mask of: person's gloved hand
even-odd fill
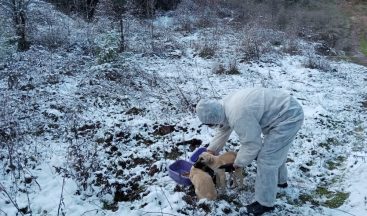
[[[224,169],[226,173],[227,172],[232,172],[238,167],[235,167],[233,163],[229,163],[231,164],[226,164],[219,167],[219,169]]]

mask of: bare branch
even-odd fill
[[[0,191],[4,192],[5,194],[13,205],[18,211],[21,215],[24,215],[20,210],[18,205],[17,205],[16,201],[13,200],[10,195],[6,190],[4,186],[0,183]]]
[[[65,184],[65,178],[66,178],[64,175],[62,185],[62,189],[61,191],[59,204],[58,208],[57,215],[60,215],[60,210],[62,211],[61,209],[63,204],[64,206],[64,198],[63,196]]]

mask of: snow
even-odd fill
[[[227,197],[216,201],[194,201],[192,205],[186,201],[192,191],[188,186],[177,189],[176,183],[168,176],[167,166],[178,159],[188,159],[194,150],[187,146],[178,146],[174,144],[196,138],[203,141],[202,145],[207,144],[215,133],[211,128],[203,127],[187,103],[195,104],[200,98],[209,97],[221,98],[233,90],[243,87],[259,87],[280,88],[290,93],[301,102],[305,112],[305,122],[289,153],[289,188],[279,191],[280,196],[277,200],[278,210],[265,215],[367,215],[367,185],[366,108],[360,103],[366,100],[367,88],[366,82],[367,68],[362,66],[346,62],[330,62],[335,71],[326,72],[315,69],[304,68],[305,57],[270,54],[267,61],[258,61],[247,63],[237,63],[240,75],[215,75],[212,70],[218,62],[227,65],[241,54],[237,48],[242,32],[229,31],[217,38],[218,50],[214,59],[203,59],[196,55],[195,49],[187,44],[199,43],[209,32],[199,32],[175,38],[181,49],[172,50],[181,58],[133,53],[127,53],[123,65],[99,64],[77,52],[67,55],[56,55],[50,64],[49,52],[36,47],[18,58],[14,66],[30,77],[34,77],[35,90],[24,91],[18,94],[15,90],[8,89],[5,76],[0,78],[0,87],[3,98],[1,102],[10,108],[16,107],[13,118],[25,123],[33,130],[39,125],[44,126],[44,132],[37,136],[30,133],[24,136],[32,141],[23,140],[16,146],[23,158],[36,152],[34,166],[26,169],[26,173],[12,175],[5,171],[9,164],[6,149],[0,147],[0,165],[5,168],[0,172],[0,215],[17,215],[17,210],[11,202],[10,197],[22,208],[29,206],[33,215],[152,215],[237,215],[253,198],[256,162],[246,169],[245,190],[229,189]],[[316,197],[315,190],[319,187],[324,187],[333,192],[339,191],[350,193],[346,201],[338,209],[320,206],[308,201],[301,202],[299,196],[312,194],[318,202],[326,201],[327,197]],[[113,210],[106,208],[106,204],[113,204],[115,189],[112,185],[124,185],[123,191],[132,194],[125,184],[136,183],[143,188],[138,199],[117,202],[117,207]],[[77,155],[85,160],[82,166],[89,168],[88,187],[84,191],[76,166]],[[108,80],[105,73],[116,71],[126,77],[135,83],[132,88],[129,82]],[[162,29],[171,28],[175,23],[172,17],[160,17],[153,22]],[[52,72],[59,75],[61,81],[55,84],[45,82],[51,63],[55,64]],[[155,130],[162,125],[174,125],[176,130],[161,136],[153,135]],[[238,150],[239,144],[236,135],[232,134],[225,150]],[[98,174],[108,177],[107,182],[96,184]],[[68,76],[61,73],[73,66],[77,71]],[[137,114],[126,114],[133,107],[144,110]],[[33,115],[28,122],[22,118],[23,112]],[[75,126],[80,132],[76,140],[71,129]],[[32,176],[31,184],[25,184],[22,178]],[[159,171],[152,174],[147,174],[155,164]],[[167,157],[171,151],[179,151],[178,156]],[[123,170],[122,177],[109,170]],[[31,99],[21,102],[21,95],[27,95]],[[107,141],[109,132],[114,136],[112,143]],[[327,166],[330,161],[337,165],[336,169]],[[113,152],[111,146],[116,146],[120,155]],[[13,72],[10,68],[4,69],[4,74]],[[122,131],[128,138],[116,136]],[[135,158],[152,161],[134,162]],[[43,114],[59,117],[57,121]],[[205,213],[205,206],[209,206],[211,213]],[[19,81],[24,85],[27,79],[23,78]],[[89,63],[84,65],[78,63],[84,60]],[[80,129],[87,124],[90,129]],[[338,156],[345,158],[339,163]],[[99,143],[98,139],[104,139],[103,144]],[[154,86],[151,79],[159,83]],[[130,38],[131,44],[137,38]],[[38,108],[33,107],[34,102],[38,104]],[[129,74],[129,69],[136,74]],[[301,167],[309,169],[304,172]],[[61,167],[65,171],[57,171]],[[21,176],[16,180],[15,175]]]
[[[349,208],[352,208],[356,215],[362,215],[367,212],[367,208],[366,204],[367,202],[366,193],[367,189],[366,178],[366,171],[367,166],[365,161],[360,159],[356,160],[350,158],[348,161],[348,164],[351,168],[349,172],[346,177],[347,181],[345,182],[345,186],[347,190],[351,192],[350,198],[346,204],[341,207],[342,210],[349,211]]]

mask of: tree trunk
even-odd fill
[[[94,15],[95,9],[99,1],[100,0],[87,0],[86,3],[87,4],[86,7],[86,15],[87,20],[91,21],[92,20]]]
[[[13,6],[13,19],[15,27],[17,38],[18,36],[18,43],[17,47],[18,51],[26,51],[30,48],[30,44],[26,36],[26,24],[27,20],[26,15],[24,1],[20,0],[20,1],[13,0],[12,2]]]
[[[18,38],[19,36],[18,43],[18,50],[21,51],[25,51],[29,49],[30,48],[30,44],[28,40],[27,41],[26,32],[26,19],[24,11],[21,11],[19,14],[20,23],[17,32],[18,30]]]
[[[126,51],[125,50],[125,45],[124,30],[124,24],[123,17],[121,17],[120,20],[120,46],[119,48],[120,52]]]

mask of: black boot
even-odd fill
[[[287,182],[285,183],[276,185],[280,188],[287,188],[288,186]]]
[[[263,214],[264,213],[269,212],[275,209],[274,207],[270,207],[264,206],[259,203],[256,200],[255,202],[251,204],[246,206],[246,211],[247,215],[255,216],[259,216]]]

